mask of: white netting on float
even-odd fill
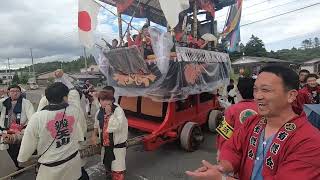
[[[99,67],[100,72],[106,77],[108,76],[108,67],[109,65],[107,60],[104,54],[102,53],[105,51],[107,51],[107,49],[101,49],[100,53],[99,54],[98,58],[94,58],[96,59],[96,62]]]
[[[97,62],[101,71],[107,78],[108,85],[114,86],[120,96],[147,96],[156,101],[175,101],[187,98],[189,95],[196,94],[203,92],[212,92],[218,88],[228,83],[231,70],[231,65],[228,54],[223,53],[183,47],[176,47],[176,53],[173,58],[171,51],[173,44],[171,35],[156,28],[150,28],[149,31],[154,54],[154,60],[144,60],[141,52],[136,46],[109,50],[103,50]]]
[[[184,47],[176,47],[177,59],[178,61],[195,62],[212,63],[227,62],[229,61],[229,57],[228,54],[219,52],[211,51],[200,49],[196,49]]]
[[[159,69],[162,74],[166,74],[168,70],[170,57],[170,52],[174,44],[171,36],[170,33],[166,32],[166,33],[159,29],[154,27],[150,27],[149,30],[149,32],[154,53],[156,57],[156,63]]]

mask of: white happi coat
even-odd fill
[[[79,120],[80,126],[84,135],[86,134],[87,130],[87,124],[83,110],[81,105],[81,101],[80,96],[77,90],[73,89],[69,91],[68,98],[68,104],[70,104],[78,108],[80,112],[79,115],[82,117]],[[40,101],[37,110],[37,112],[42,110],[45,106],[49,105],[49,103],[46,97],[44,96],[43,96]]]
[[[31,117],[34,113],[34,108],[31,102],[28,100],[24,98],[23,97],[22,102],[21,117],[20,121],[20,125],[24,125],[23,126],[27,125],[27,124]],[[3,103],[8,97],[4,98],[3,97],[0,101],[0,108],[1,112],[0,121],[0,127],[4,128],[4,124],[6,113],[6,108],[3,104]],[[14,108],[13,106],[12,108]]]
[[[117,106],[113,114],[111,115],[109,119],[107,131],[110,133],[114,133],[113,134],[114,145],[119,144],[126,142],[128,137],[128,122],[123,110],[119,105],[115,104]],[[126,165],[125,161],[126,155],[126,147],[123,148],[114,148],[113,152],[114,150],[115,159],[112,163],[111,170],[114,171],[122,171],[126,170]],[[95,116],[95,121],[94,128],[98,128],[99,132],[99,137],[101,134],[101,129],[103,129],[103,127],[100,128],[98,117],[99,111],[98,111]],[[102,158],[104,154],[102,149]]]
[[[69,105],[70,103],[79,108],[80,114],[78,114],[82,116],[83,117],[79,119],[79,121],[84,137],[86,136],[87,128],[87,124],[86,119],[84,114],[83,109],[81,105],[81,101],[80,97],[78,93],[74,92],[72,89],[68,95],[68,101]],[[40,100],[37,111],[41,111],[45,106],[49,105],[49,103],[46,97],[44,95]],[[83,149],[85,149],[87,146],[87,142],[85,141],[81,141],[80,144],[80,150]],[[82,167],[86,165],[87,160],[86,158],[82,158],[81,161]],[[79,98],[79,102],[78,100]]]
[[[63,121],[64,126],[62,130],[67,131],[69,134],[70,141],[67,143],[63,143],[63,138],[54,140],[58,130],[56,128],[57,122],[61,122],[64,110],[64,109],[54,111],[44,110],[35,113],[30,120],[24,133],[18,158],[18,162],[26,162],[37,149],[38,155],[42,155],[37,162],[42,163],[51,163],[63,160],[67,158],[74,153],[79,150],[79,141],[83,141],[84,137],[83,127],[81,122],[85,121],[77,104],[80,100],[78,92],[75,90],[70,90],[68,97],[68,101],[69,105],[66,109],[64,117],[68,122]],[[53,167],[49,167],[41,165],[38,172],[37,180],[76,180],[80,178],[81,174],[81,162],[80,155],[78,152],[77,156],[63,164]],[[49,147],[52,142],[51,148]]]

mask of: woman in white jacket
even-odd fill
[[[98,94],[99,101],[101,106],[95,117],[94,131],[92,135],[92,143],[97,145],[98,141],[97,135],[100,135],[101,143],[104,149],[103,159],[103,163],[105,166],[107,177],[107,179],[112,180],[124,180],[124,172],[126,168],[125,162],[126,154],[126,143],[128,135],[128,122],[123,110],[120,106],[116,104],[114,99],[113,92],[103,90]]]

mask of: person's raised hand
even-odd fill
[[[0,97],[6,94],[7,94],[8,90],[7,92],[7,89],[0,89]]]
[[[194,171],[186,171],[186,174],[196,180],[221,180],[222,176],[221,172],[218,170],[218,166],[213,165],[208,162],[204,160],[202,162],[203,166]]]
[[[62,77],[64,73],[62,69],[57,69],[54,73],[55,77],[57,78],[61,78]]]

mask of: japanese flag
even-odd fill
[[[79,0],[78,25],[79,37],[79,39],[81,44],[88,48],[92,48],[95,45],[93,31],[95,30],[97,23],[97,16],[99,11],[100,5],[98,4],[93,0]]]

